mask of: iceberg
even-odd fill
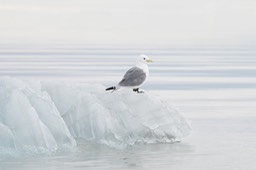
[[[98,84],[91,84],[64,82],[50,82],[26,81],[8,77],[1,77],[0,83],[0,150],[9,149],[21,150],[29,148],[37,151],[46,150],[55,151],[63,147],[72,147],[76,146],[76,140],[80,139],[106,145],[117,148],[121,148],[133,145],[137,143],[147,143],[170,142],[178,141],[190,133],[190,127],[185,118],[180,115],[177,111],[171,108],[165,103],[148,93],[138,94],[130,91],[122,90],[112,93],[105,92],[105,86]]]
[[[36,88],[29,84],[17,79],[5,77],[0,79],[0,147],[3,149],[7,149],[11,148],[18,149],[24,149],[24,148],[38,151],[46,149],[49,150],[55,150],[61,146],[67,145],[68,146],[73,146],[76,144],[75,140],[71,134],[59,112],[52,101],[49,95],[45,92],[40,90],[40,88]]]

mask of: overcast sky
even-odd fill
[[[92,44],[141,45],[179,45],[183,46],[194,45],[256,45],[256,0],[0,0],[0,43],[69,43]]]

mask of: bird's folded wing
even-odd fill
[[[119,83],[118,85],[121,86],[138,86],[140,85],[145,81],[146,77],[146,73],[141,69],[137,67],[132,67],[134,68],[129,69],[126,73],[123,78]]]

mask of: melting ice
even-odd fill
[[[4,77],[0,79],[0,146],[1,150],[10,149],[18,150],[31,149],[38,151],[43,149],[53,151],[66,146],[71,147],[76,146],[76,139],[81,138],[85,140],[117,148],[124,147],[138,143],[147,143],[170,142],[176,141],[189,134],[190,127],[185,119],[175,110],[169,107],[168,104],[161,101],[147,92],[143,94],[138,94],[131,91],[121,90],[114,93],[107,93],[103,85],[95,85],[81,83],[53,82],[46,82],[24,81],[13,78]]]

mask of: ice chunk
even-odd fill
[[[105,87],[101,85],[93,85],[77,83],[57,82],[58,83],[49,82],[23,81],[12,78],[5,77],[0,79],[0,150],[5,148],[20,149],[32,148],[36,150],[46,149],[52,151],[64,146],[76,146],[75,139],[80,138],[114,147],[124,147],[138,143],[172,142],[180,139],[188,134],[191,129],[185,119],[175,110],[171,108],[165,103],[147,93],[139,94],[129,91],[121,90],[114,93],[109,93],[105,92]]]
[[[187,122],[178,112],[156,98],[147,93],[139,94],[129,91],[118,91],[114,93],[105,93],[105,87],[100,85],[76,84],[53,83],[47,84],[47,83],[42,86],[49,94],[56,105],[71,132],[74,137],[86,139],[116,147],[121,147],[138,143],[146,143],[169,142],[179,140],[190,132],[190,127]]]
[[[0,124],[1,122],[0,130],[2,135],[0,135],[0,147],[4,147],[8,146],[14,149],[33,148],[36,150],[46,149],[51,150],[56,150],[59,146],[64,144],[71,145],[75,145],[75,140],[71,135],[66,125],[55,106],[50,97],[46,94],[40,91],[36,91],[27,84],[19,80],[8,78],[1,78],[0,81]]]

